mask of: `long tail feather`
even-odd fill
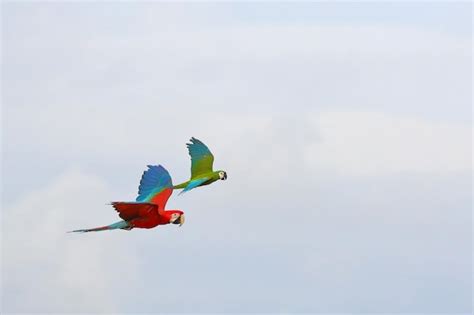
[[[93,232],[109,230],[118,229],[129,229],[131,228],[128,223],[129,222],[124,221],[120,221],[107,226],[105,226],[87,229],[80,229],[66,232],[69,233],[74,233],[74,232],[78,233]]]

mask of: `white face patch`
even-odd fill
[[[179,218],[179,214],[175,213],[174,212],[171,216],[170,222],[173,222]]]
[[[225,180],[227,179],[227,175],[225,171],[219,171],[218,176],[219,174],[219,179],[221,180]]]

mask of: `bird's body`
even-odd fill
[[[75,230],[71,232],[87,232],[119,229],[130,230],[134,228],[140,228],[149,229],[160,225],[164,225],[172,223],[182,225],[184,222],[184,213],[180,210],[165,210],[165,205],[173,191],[172,182],[168,172],[161,165],[155,166],[149,165],[147,170],[143,173],[140,183],[138,196],[135,202],[112,202],[111,204],[123,220],[110,225],[89,229]]]
[[[218,170],[217,172],[212,172],[203,174],[199,176],[197,176],[185,182],[178,185],[173,186],[173,189],[183,189],[189,186],[193,186],[196,182],[200,184],[197,186],[201,186],[208,185],[220,179]]]
[[[191,143],[187,144],[188,149],[191,160],[191,179],[178,185],[173,186],[173,189],[183,189],[181,193],[185,192],[200,186],[208,185],[218,180],[227,180],[227,174],[224,170],[213,171],[213,165],[214,157],[213,155],[206,145],[196,138],[191,138]]]

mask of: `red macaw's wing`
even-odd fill
[[[159,210],[163,210],[171,194],[173,189],[172,180],[167,170],[163,166],[159,165],[148,165],[148,169],[144,172],[140,181],[138,195],[136,199],[137,202],[152,203],[158,205]]]
[[[154,215],[158,215],[158,207],[156,204],[148,203],[126,202],[112,202],[112,205],[122,219],[126,221],[129,221],[133,219],[140,218],[148,217]]]
[[[157,206],[157,210],[161,215],[161,213],[165,208],[165,206],[173,191],[173,189],[171,188],[165,188],[160,192],[156,194],[152,197],[151,198],[149,202]]]

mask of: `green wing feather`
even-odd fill
[[[190,139],[191,143],[188,143],[187,146],[189,153],[191,157],[191,179],[196,177],[213,171],[213,165],[214,157],[211,152],[206,145],[199,140],[194,137]]]

